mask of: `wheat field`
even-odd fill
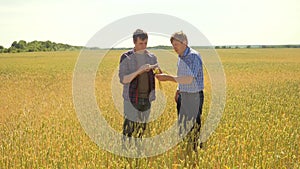
[[[226,103],[222,118],[217,128],[198,153],[189,152],[184,149],[184,143],[181,143],[164,153],[153,157],[135,159],[122,157],[101,149],[89,137],[81,127],[74,108],[72,92],[72,81],[74,68],[80,51],[0,54],[0,168],[158,168],[300,168],[300,103],[300,49],[221,49],[217,50],[223,65],[226,77]],[[111,84],[118,65],[122,50],[111,50],[105,56],[99,66],[95,80],[96,97],[103,115],[115,131],[121,132],[123,119],[113,102]],[[163,113],[156,120],[149,123],[146,136],[150,137],[162,132],[177,120],[176,109],[173,98],[177,86],[172,83],[161,83],[161,90],[165,93],[166,103]],[[205,122],[211,99],[210,92],[210,83],[208,75],[205,71],[205,98],[202,121]],[[162,53],[154,51],[160,61]]]

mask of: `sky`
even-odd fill
[[[167,0],[86,0],[21,0],[0,0],[0,45],[9,48],[14,41],[24,40],[28,42],[35,40],[45,41],[48,40],[59,43],[66,43],[72,45],[85,46],[92,36],[104,27],[120,19],[133,15],[147,13],[155,13],[171,15],[186,21],[195,26],[209,41],[213,46],[222,45],[270,45],[293,44],[300,44],[300,0],[228,0],[224,1],[210,0],[187,0],[183,1]],[[167,37],[153,36],[152,41],[149,40],[148,46],[163,45],[170,45]],[[118,45],[118,47],[123,47],[133,46],[132,41],[130,36]]]

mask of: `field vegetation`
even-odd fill
[[[300,168],[300,103],[300,49],[284,49],[221,49],[217,50],[223,65],[226,77],[226,106],[221,120],[218,127],[205,143],[203,149],[199,150],[197,154],[185,151],[185,143],[181,143],[167,152],[153,157],[134,159],[119,156],[101,149],[93,142],[81,127],[74,108],[72,93],[72,78],[79,51],[17,53],[0,53],[0,168],[159,168]],[[120,83],[114,79],[122,50],[112,50],[107,53],[100,64],[95,80],[97,101],[102,114],[116,131],[121,132],[122,128],[123,118],[114,103],[112,95],[112,83]],[[162,113],[156,120],[149,123],[147,136],[150,137],[162,132],[177,120],[176,109],[173,98],[177,86],[172,83],[161,83],[160,89],[157,82],[157,88],[163,92],[166,99],[166,104]],[[207,115],[211,98],[209,76],[205,71],[205,100],[203,114],[203,123]],[[161,62],[165,63],[163,53],[153,50]],[[176,55],[169,61],[176,69]],[[176,70],[169,70],[170,74]]]

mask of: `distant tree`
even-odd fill
[[[17,48],[21,49],[25,49],[27,45],[26,41],[22,40],[20,40],[17,45]]]
[[[18,43],[16,42],[18,41],[14,41],[11,46],[12,47],[16,47]]]
[[[246,48],[251,48],[251,45],[247,45]]]

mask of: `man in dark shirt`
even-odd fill
[[[142,138],[143,135],[146,128],[146,123],[149,117],[150,110],[152,101],[155,100],[155,78],[154,74],[152,70],[157,67],[157,59],[155,55],[146,50],[148,39],[147,33],[142,30],[137,29],[133,35],[134,48],[122,54],[121,56],[119,68],[119,75],[120,81],[123,85],[124,111],[125,117],[123,127],[123,132],[124,138],[129,137],[129,138],[134,137]]]

